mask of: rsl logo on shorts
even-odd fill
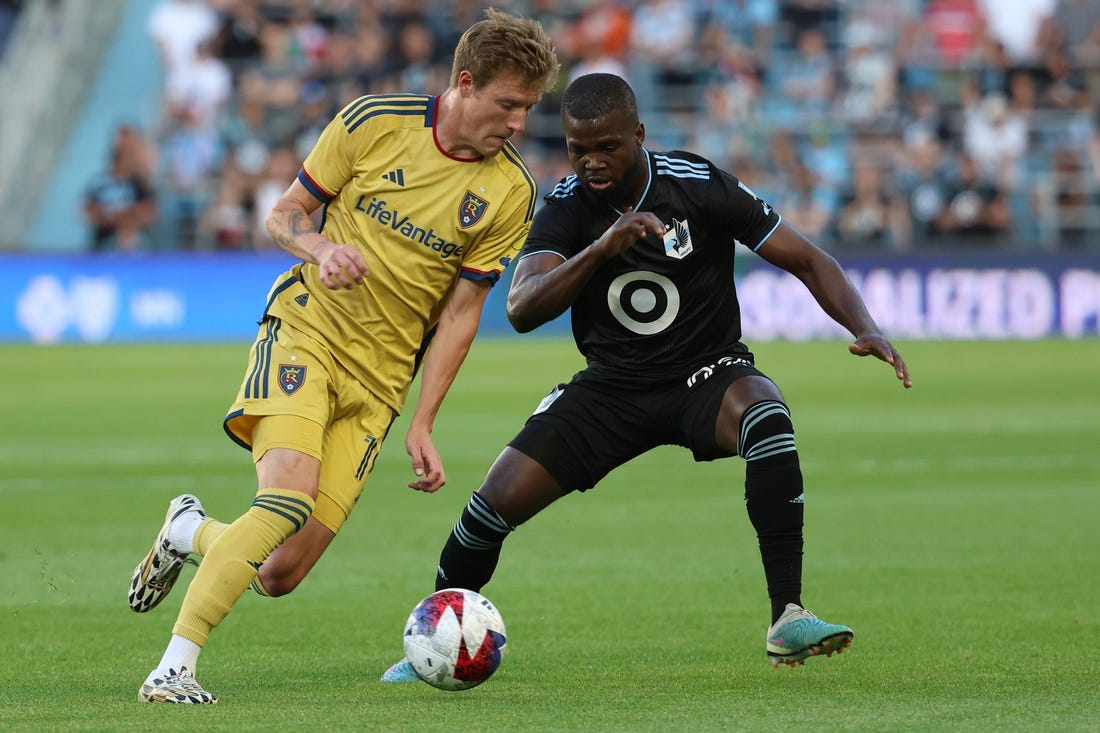
[[[459,211],[459,217],[460,227],[464,229],[474,225],[481,220],[488,206],[488,202],[483,198],[467,190],[465,196],[460,204]]]
[[[284,393],[288,395],[293,395],[303,386],[305,379],[306,367],[299,365],[279,364],[278,381],[279,386]]]

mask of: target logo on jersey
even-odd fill
[[[487,598],[472,590],[453,588],[438,591],[426,597],[414,608],[406,623],[403,640],[406,656],[419,677],[429,684],[440,689],[452,691],[468,689],[482,683],[492,675],[500,665],[506,645],[506,633],[503,620],[499,612]]]

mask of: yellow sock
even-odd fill
[[[172,632],[204,646],[210,631],[226,617],[235,603],[256,577],[257,568],[287,538],[302,528],[314,507],[314,500],[302,492],[280,489],[268,489],[259,491],[249,510],[221,532],[216,543],[211,543],[188,589]]]
[[[196,531],[192,541],[195,553],[201,556],[205,557],[208,553],[212,545],[230,525],[208,517],[201,523]]]

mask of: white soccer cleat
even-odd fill
[[[183,494],[175,498],[170,502],[164,522],[151,549],[146,556],[136,567],[132,574],[128,595],[128,601],[132,610],[139,613],[147,612],[159,604],[172,588],[188,558],[188,554],[177,551],[168,539],[169,530],[173,521],[188,512],[198,512],[202,517],[206,516],[200,500],[192,494]]]
[[[191,672],[185,667],[181,667],[178,673],[170,668],[166,675],[154,678],[144,683],[138,691],[138,700],[144,702],[178,704],[212,704],[218,702],[218,698],[200,686]]]

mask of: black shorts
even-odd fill
[[[746,358],[736,356],[711,365],[711,371],[697,371],[693,380],[685,379],[654,385],[647,389],[623,388],[611,382],[593,379],[583,370],[569,383],[556,386],[543,400],[510,445],[538,462],[558,481],[564,491],[584,491],[591,488],[613,469],[659,445],[676,445],[691,449],[695,461],[707,461],[735,455],[717,445],[715,435],[717,418],[726,389],[736,380],[749,375],[765,376]]]

